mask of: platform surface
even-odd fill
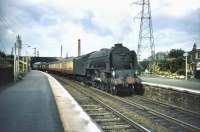
[[[8,86],[9,87],[0,88],[0,132],[63,132],[64,130],[62,126],[56,106],[55,102],[48,80],[46,76],[40,72],[36,71],[31,71],[20,81],[15,84]]]
[[[145,82],[146,82],[158,84],[162,84],[171,86],[180,87],[187,89],[194,90],[199,90],[200,92],[200,80],[183,80],[173,79],[158,77],[154,77],[142,76],[140,77],[144,83]]]
[[[69,85],[65,85],[65,87],[63,87],[63,85],[52,76],[48,73],[40,72],[47,76],[54,95],[58,110],[60,114],[60,118],[62,122],[64,129],[65,132],[101,132],[103,131],[91,118],[82,108],[78,103],[70,94],[65,88],[66,87],[72,87]]]

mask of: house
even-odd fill
[[[190,73],[196,77],[194,78],[200,78],[200,49],[197,49],[197,46],[195,42],[192,49],[189,53],[188,57],[188,61],[189,65],[188,63],[189,68],[188,68]]]

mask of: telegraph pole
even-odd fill
[[[17,43],[18,55],[21,56],[22,43],[21,37],[18,35],[17,38]]]
[[[14,54],[14,50],[12,46],[11,53],[12,56]]]
[[[36,57],[36,48],[32,48],[34,49],[34,57]]]
[[[39,50],[37,50],[37,57],[39,57]]]
[[[16,38],[16,42],[14,44],[14,81],[16,81],[20,68],[19,63],[21,52],[22,46],[22,42],[20,37],[19,34]]]
[[[21,54],[22,44],[21,38],[18,34],[16,42],[17,56],[17,76],[20,70],[20,58]]]
[[[141,0],[137,2],[132,3],[140,6],[141,6],[142,9],[140,13],[140,24],[139,37],[138,42],[137,57],[140,62],[142,58],[141,59],[142,50],[143,52],[146,47],[149,51],[150,49],[151,58],[153,62],[155,58],[155,49],[153,33],[152,20],[151,13],[150,0]]]

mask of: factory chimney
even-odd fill
[[[61,45],[61,58],[62,56],[62,43]]]
[[[78,56],[82,55],[81,54],[81,41],[82,40],[78,39]]]

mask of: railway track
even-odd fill
[[[75,99],[80,105],[88,114],[102,129],[103,131],[108,132],[151,132],[145,128],[144,127],[128,118],[119,112],[110,107],[103,102],[93,96],[92,95],[82,91],[75,89],[75,87],[71,87],[71,85],[67,82],[66,81],[61,79],[61,78],[56,77],[63,85],[68,91]]]
[[[60,79],[64,82],[67,82],[70,86],[85,92],[89,94],[105,104],[114,110],[116,110],[135,122],[138,122],[139,124],[143,124],[144,127],[151,131],[179,131],[183,132],[194,131],[200,131],[199,127],[194,124],[190,124],[181,120],[177,119],[174,118],[169,115],[166,115],[166,113],[160,113],[163,111],[157,111],[151,107],[150,108],[141,103],[134,101],[131,99],[123,98],[115,96],[113,96],[102,91],[94,88],[88,87],[90,88],[86,88],[76,82],[73,82],[62,78],[58,78]]]
[[[178,120],[181,124],[190,126],[194,128],[195,128],[200,131],[200,113],[198,113],[191,111],[187,110],[177,107],[163,103],[156,101],[150,100],[150,99],[135,95],[131,97],[126,97],[127,100],[132,102],[141,104],[143,106],[147,107],[153,111],[155,110],[159,112],[159,113],[163,113],[171,118],[173,119],[171,120]]]

